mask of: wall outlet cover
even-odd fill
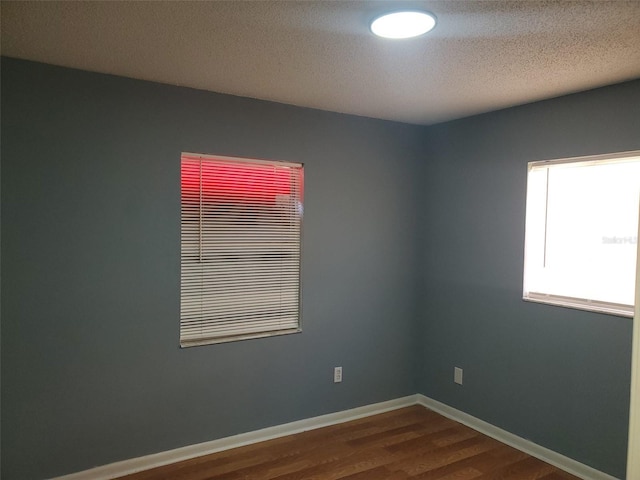
[[[454,367],[454,382],[457,384],[462,385],[463,383],[463,369],[458,367]]]

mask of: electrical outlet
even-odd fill
[[[463,369],[458,367],[454,367],[454,382],[457,384],[462,385],[463,383]]]
[[[338,383],[342,382],[342,367],[340,366],[334,368],[334,383]]]

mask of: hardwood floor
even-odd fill
[[[191,480],[223,479],[228,480],[402,480],[406,479],[435,480],[508,480],[569,480],[578,478],[420,406],[414,406],[378,415],[213,454],[122,477],[122,480],[158,480],[162,479]]]

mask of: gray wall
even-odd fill
[[[631,336],[632,320],[521,301],[526,177],[526,165],[530,161],[640,149],[640,81],[623,84],[439,125],[428,129],[428,157],[421,226],[423,276],[421,343],[420,392],[528,439],[615,476],[624,478],[628,421]],[[456,386],[453,381],[453,366],[464,368],[464,387]]]
[[[419,392],[611,474],[623,477],[625,468],[631,331],[631,320],[523,302],[521,298],[526,161],[640,149],[640,81],[633,82],[431,127],[418,127],[328,113],[2,58],[2,479],[38,479]],[[178,349],[179,283],[179,159],[181,151],[302,161],[306,169],[302,334],[188,349]],[[465,368],[465,386],[453,385],[453,365]],[[334,365],[344,366],[344,383],[334,386],[331,373]]]
[[[415,169],[422,147],[422,128],[328,113],[2,58],[2,479],[34,479],[55,476],[121,460],[415,393],[415,335],[417,312],[417,194]],[[179,159],[182,151],[304,162],[306,168],[302,334],[179,350]],[[344,383],[334,385],[331,376],[335,365],[344,366]]]

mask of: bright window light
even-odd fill
[[[523,299],[626,316],[633,316],[640,190],[640,151],[623,154],[529,163],[526,214],[525,256]]]
[[[375,35],[386,38],[395,39],[402,39],[416,37],[424,34],[433,29],[436,23],[435,17],[427,12],[413,11],[402,11],[383,15],[377,18],[371,23],[371,30]]]

